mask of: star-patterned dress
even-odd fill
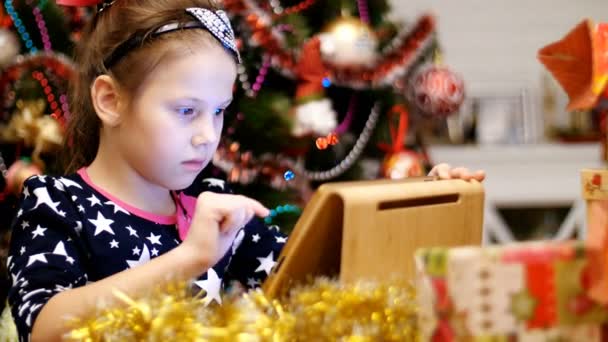
[[[21,341],[29,340],[32,326],[43,305],[54,295],[60,292],[108,277],[114,274],[142,264],[169,251],[179,245],[192,214],[197,195],[205,191],[227,193],[224,182],[216,179],[197,180],[191,187],[174,195],[178,209],[175,216],[160,216],[142,211],[118,200],[91,182],[84,168],[76,173],[65,177],[36,176],[25,181],[20,209],[14,223],[8,261],[8,267],[12,283],[8,298]],[[194,283],[206,292],[205,301],[221,303],[221,289],[235,281],[250,289],[259,286],[270,272],[287,238],[275,227],[268,227],[255,218],[239,231],[225,256]]]

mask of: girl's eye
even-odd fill
[[[224,113],[225,111],[225,109],[223,108],[218,108],[215,110],[215,114],[219,116],[220,115]]]
[[[192,116],[196,114],[196,110],[194,108],[190,107],[180,107],[176,109],[177,113],[182,116],[189,117],[187,116]]]

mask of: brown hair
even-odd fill
[[[177,52],[184,43],[201,43],[201,37],[206,42],[216,41],[208,31],[202,29],[183,30],[161,35],[152,39],[145,40],[142,46],[134,49],[107,70],[103,62],[119,46],[136,34],[146,36],[159,27],[171,22],[188,22],[194,19],[185,12],[185,8],[194,7],[205,8],[214,10],[218,8],[212,0],[118,0],[111,6],[99,13],[85,30],[76,51],[77,76],[70,89],[70,109],[72,114],[68,120],[65,143],[63,151],[63,164],[65,173],[71,173],[91,163],[95,157],[99,146],[101,123],[94,109],[91,96],[91,86],[96,77],[102,74],[108,74],[119,84],[121,92],[133,97],[146,77],[166,57]]]

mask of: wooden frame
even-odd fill
[[[322,185],[307,205],[279,258],[276,266],[263,285],[264,292],[271,297],[280,295],[295,283],[303,282],[308,278],[322,275],[338,277],[343,283],[361,279],[383,279],[395,275],[413,279],[415,274],[414,253],[419,247],[480,245],[482,236],[484,194],[482,185],[477,181],[449,180],[436,181],[425,177],[396,181],[390,180],[332,183]]]

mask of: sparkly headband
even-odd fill
[[[213,35],[223,46],[229,50],[239,64],[241,63],[241,57],[236,44],[235,36],[228,17],[225,11],[221,10],[214,11],[204,8],[193,7],[184,10],[192,16],[195,20],[184,23],[175,22],[166,24],[156,29],[150,35],[136,34],[118,46],[113,53],[104,60],[104,66],[108,69],[115,65],[118,61],[126,56],[130,51],[139,47],[148,39],[152,39],[166,33],[173,32],[179,30],[201,28],[205,29]],[[69,6],[83,6],[96,4],[98,7],[98,15],[105,10],[114,4],[116,0],[57,0],[58,4]]]
[[[203,8],[187,8],[186,12],[194,17],[197,20],[184,23],[173,22],[162,26],[157,29],[149,36],[145,36],[141,34],[136,34],[120,45],[116,49],[113,53],[104,60],[104,66],[109,69],[128,54],[132,50],[140,46],[147,39],[154,38],[160,35],[179,30],[188,29],[204,28],[208,31],[232,53],[239,64],[241,60],[240,54],[236,45],[235,36],[226,12],[219,10],[213,11]]]

